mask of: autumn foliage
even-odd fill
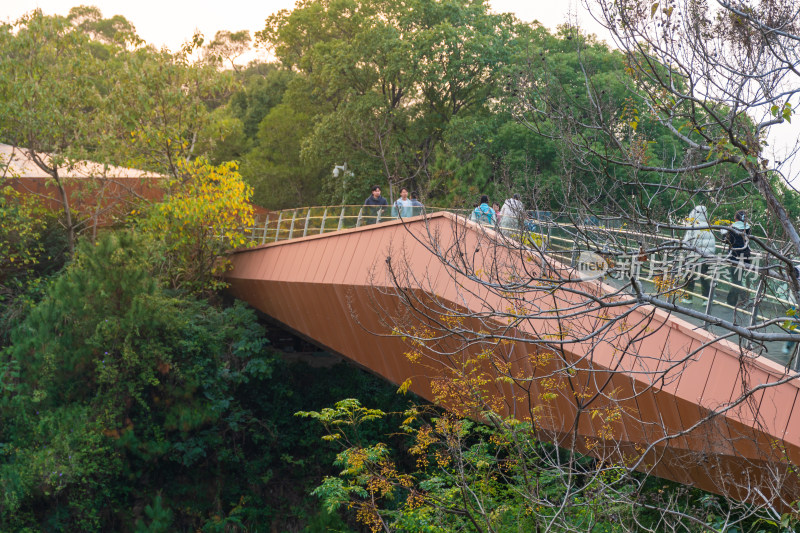
[[[193,161],[182,161],[178,163],[179,177],[170,181],[166,198],[163,202],[152,207],[142,220],[144,230],[163,244],[163,270],[173,286],[194,289],[215,288],[219,283],[213,276],[225,269],[225,263],[217,259],[224,250],[243,246],[247,243],[241,235],[241,228],[252,226],[254,209],[249,200],[253,189],[243,181],[235,162],[228,162],[215,166],[203,158]]]

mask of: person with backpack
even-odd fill
[[[745,292],[742,288],[744,271],[750,267],[751,261],[751,251],[749,246],[750,226],[746,221],[746,211],[740,210],[735,215],[734,222],[729,230],[723,230],[723,240],[730,247],[727,258],[731,280],[731,285],[726,300],[729,305],[734,307],[739,304],[739,300],[744,296]]]
[[[487,195],[482,195],[480,199],[480,204],[473,210],[470,219],[481,224],[487,224],[494,225],[496,222],[496,213],[489,205],[489,199]]]

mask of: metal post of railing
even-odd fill
[[[250,240],[253,241],[257,240],[256,239],[256,233],[257,227],[255,219],[254,221],[251,230]]]
[[[279,217],[277,222],[275,238],[275,242],[278,242],[279,238],[279,234],[281,226],[282,220],[282,212],[279,212]]]
[[[705,310],[705,314],[709,316],[713,304],[717,283],[719,272],[720,265],[716,262],[711,264],[711,268],[712,272],[710,277],[709,290],[707,297],[708,298]],[[709,322],[706,322],[704,327],[707,331],[709,327]],[[701,282],[701,288],[702,286],[702,280]]]
[[[320,230],[320,234],[323,234],[324,232],[327,214],[328,208],[326,205],[323,215]]]
[[[766,276],[762,275],[759,280],[754,301],[750,323],[750,327],[754,325],[757,319],[760,301],[766,288]]]
[[[356,228],[361,226],[363,211],[363,207],[361,207],[359,211],[356,223]]]
[[[269,215],[266,215],[266,219],[265,221],[264,228],[262,236],[262,240],[261,244],[265,244],[267,236],[269,219]]]
[[[749,325],[752,327],[755,323],[757,319],[760,300],[765,289],[765,276],[762,275],[759,280],[754,299],[753,307]],[[749,341],[747,343],[747,349],[753,350],[753,343]]]
[[[575,239],[574,240],[573,238],[572,245],[570,264],[571,267],[575,267],[576,263],[577,247],[577,243]]]
[[[376,221],[375,223],[377,224],[381,222],[381,218],[383,213],[383,209],[381,208],[382,209],[377,209]]]
[[[305,220],[304,228],[303,233],[303,237],[307,236],[308,227],[310,219],[311,212],[311,208],[309,206]]]
[[[341,211],[338,224],[337,231],[341,230],[343,226],[343,223],[345,214],[346,206],[343,205]]]
[[[297,214],[297,209],[295,209],[293,213],[292,219],[291,221],[289,233],[289,237],[287,238],[292,239],[293,237],[293,233],[295,225],[295,222]]]

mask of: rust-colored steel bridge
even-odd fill
[[[784,366],[754,354],[674,315],[647,305],[625,304],[623,295],[610,296],[615,287],[575,277],[571,268],[547,256],[456,215],[445,212],[347,229],[325,231],[325,219],[318,234],[310,235],[306,218],[304,236],[231,252],[232,269],[226,274],[230,292],[296,333],[363,366],[398,385],[410,379],[414,393],[474,418],[489,409],[533,423],[538,438],[609,461],[741,500],[768,503],[781,510],[800,497],[796,465],[800,465],[800,402],[797,382]]]

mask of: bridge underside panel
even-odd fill
[[[475,250],[474,271],[518,268],[519,257],[500,258],[487,252],[486,233],[467,224],[457,228],[453,216],[443,214],[404,223],[391,223],[287,241],[232,253],[233,270],[226,276],[232,293],[293,330],[399,384],[411,379],[413,392],[466,416],[477,417],[488,408],[534,424],[537,438],[673,480],[744,500],[756,498],[751,490],[756,487],[770,500],[799,498],[800,492],[791,464],[800,464],[800,417],[797,385],[790,381],[749,394],[744,402],[732,403],[760,384],[778,382],[783,369],[767,361],[743,361],[734,345],[720,341],[704,347],[711,337],[682,320],[648,308],[633,309],[625,318],[626,331],[610,336],[604,326],[609,317],[595,317],[592,310],[567,322],[540,314],[512,323],[498,319],[496,312],[518,305],[489,290],[475,278],[459,276],[429,249],[450,250],[456,237],[464,241],[463,249]],[[461,338],[432,336],[429,342],[414,344],[405,333],[442,331],[442,323],[463,331],[484,333]],[[538,307],[579,305],[570,292],[523,304]],[[565,322],[576,336],[585,330],[588,341],[554,348],[552,340],[564,335]],[[469,378],[480,386],[459,387]],[[596,283],[585,291],[604,290]]]

